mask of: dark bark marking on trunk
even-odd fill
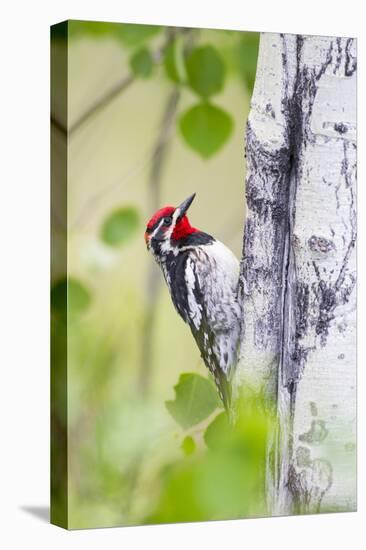
[[[258,140],[252,127],[248,122],[246,134],[246,154],[247,162],[251,169],[251,175],[247,178],[246,193],[246,201],[250,215],[246,220],[243,244],[243,259],[241,263],[241,274],[239,286],[239,293],[243,296],[249,296],[253,293],[266,294],[269,283],[275,279],[275,285],[281,286],[281,261],[283,254],[283,244],[287,228],[286,223],[288,203],[288,190],[289,152],[285,146],[273,152],[268,149]],[[255,343],[261,349],[266,348],[270,341],[279,350],[278,332],[279,322],[281,315],[279,300],[273,300],[268,296],[271,301],[265,317],[257,320],[255,330]],[[269,245],[268,257],[266,262],[256,266],[255,256],[256,228],[265,224],[270,224],[273,229],[273,238]]]
[[[334,126],[334,130],[339,133],[342,134],[343,134],[347,133],[349,128],[348,127],[347,125],[341,122],[342,123],[335,123]]]
[[[312,459],[311,446],[321,445],[327,437],[329,433],[324,420],[316,418],[312,420],[309,430],[298,437],[302,444],[297,447],[295,455],[289,468],[288,487],[293,497],[294,513],[308,513],[319,512],[322,500],[325,494],[330,488],[333,482],[333,471],[331,463],[325,459]],[[318,415],[316,404],[310,401],[310,412],[313,417]]]
[[[308,244],[310,249],[314,252],[325,254],[335,249],[335,246],[333,242],[328,239],[314,235],[309,239]]]
[[[338,38],[336,38],[337,52],[336,62],[333,70],[333,74],[336,74],[340,67],[342,59],[342,53],[341,40],[338,36]]]
[[[321,345],[325,347],[329,330],[329,326],[334,317],[334,310],[337,304],[336,297],[336,293],[333,286],[321,279],[315,292],[319,305],[319,313],[315,331],[320,338]]]
[[[308,354],[310,350],[301,345],[301,340],[306,331],[308,320],[309,296],[309,286],[297,281],[296,271],[295,250],[297,238],[293,230],[296,213],[296,197],[297,187],[302,171],[302,147],[307,135],[309,135],[311,110],[316,91],[315,80],[315,73],[311,79],[308,70],[305,66],[301,71],[301,59],[304,42],[303,36],[297,36],[296,41],[296,53],[297,67],[293,93],[284,98],[283,103],[286,122],[289,132],[289,143],[291,167],[290,189],[290,199],[288,205],[288,228],[289,242],[287,251],[288,257],[285,261],[284,268],[284,282],[286,287],[283,299],[283,314],[282,318],[283,330],[281,361],[280,368],[282,372],[281,378],[283,386],[287,388],[290,396],[290,407],[293,412],[296,395],[296,387]],[[285,55],[283,59],[285,79],[288,79],[287,60]],[[309,96],[309,111],[304,110],[303,103]],[[288,94],[289,86],[285,84],[285,89]]]
[[[345,50],[346,50],[345,76],[349,77],[353,75],[357,68],[357,61],[356,57],[352,54],[351,50],[353,46],[354,40],[353,38],[349,38],[347,41]]]
[[[313,420],[310,429],[304,433],[299,435],[299,440],[303,442],[315,444],[319,444],[325,440],[328,434],[328,430],[327,430],[325,421],[321,420]]]
[[[337,306],[347,303],[356,283],[355,277],[348,270],[348,263],[356,241],[354,198],[352,186],[352,167],[349,166],[349,160],[348,149],[350,146],[345,140],[343,148],[344,155],[341,172],[345,179],[345,185],[350,191],[350,206],[351,238],[346,253],[341,264],[338,276],[334,282],[328,281],[328,282],[321,278],[319,268],[315,261],[313,265],[319,282],[317,287],[314,292],[319,304],[319,313],[316,325],[316,334],[320,336],[320,342],[322,346],[326,345],[330,325],[335,317],[335,310]],[[331,252],[334,245],[330,240],[328,245],[322,238],[321,245],[322,252]],[[337,202],[339,203],[338,195],[338,187],[336,191]],[[329,274],[333,275],[334,271]]]
[[[293,464],[290,465],[288,486],[294,497],[294,512],[298,514],[319,512],[322,500],[324,496],[331,486],[333,481],[333,470],[329,461],[324,459],[311,459],[311,453],[308,448],[305,458],[301,466],[297,463],[298,466],[303,467],[298,474]]]

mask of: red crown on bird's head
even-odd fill
[[[175,209],[175,207],[171,206],[165,206],[157,211],[151,218],[148,223],[147,226],[148,229],[153,229],[153,228],[161,219],[162,218],[166,216],[170,216],[174,213]]]

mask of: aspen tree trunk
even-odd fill
[[[278,422],[268,446],[267,482],[268,510],[270,514],[304,513],[332,510],[354,510],[356,505],[355,439],[356,423],[356,197],[356,43],[355,39],[271,34],[261,36],[256,80],[246,134],[247,177],[246,186],[247,219],[245,225],[239,289],[243,310],[243,327],[240,359],[234,383],[236,391],[245,384],[273,404]]]

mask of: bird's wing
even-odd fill
[[[241,318],[240,309],[237,298],[237,290],[239,274],[239,263],[231,251],[221,243],[216,241],[211,247],[207,247],[207,251],[203,249],[199,253],[208,255],[205,261],[195,261],[197,284],[202,293],[202,302],[205,317],[210,328],[213,333],[213,350],[218,360],[218,365],[228,376],[230,368],[236,363]]]
[[[231,394],[229,380],[232,368],[235,364],[237,359],[237,350],[240,328],[240,309],[236,297],[239,269],[239,264],[234,255],[220,243],[220,247],[214,248],[215,244],[207,248],[203,247],[192,251],[186,260],[185,271],[187,294],[187,304],[189,309],[188,322],[206,365],[212,373],[214,377],[225,405],[229,405]]]
[[[239,270],[239,263],[230,250],[221,243],[216,241],[210,245],[190,248],[174,257],[169,258],[165,276],[175,308],[183,319],[190,327],[201,353],[202,358],[214,377],[221,397],[226,407],[230,401],[230,385],[229,381],[232,368],[236,364],[240,324],[240,309],[236,298]],[[174,284],[169,283],[174,280]]]

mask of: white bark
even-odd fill
[[[355,251],[356,229],[355,197],[356,185],[356,52],[354,39],[270,34],[262,34],[256,80],[247,130],[247,181],[246,186],[247,214],[240,282],[240,295],[244,312],[241,353],[235,381],[236,389],[245,384],[266,395],[276,405],[278,428],[268,451],[268,491],[270,512],[274,514],[355,508],[356,348],[356,260]]]

